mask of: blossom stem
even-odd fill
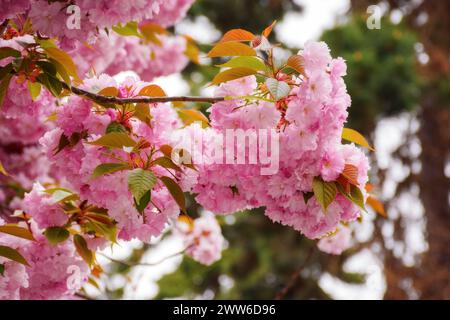
[[[226,97],[209,97],[191,96],[153,97],[144,97],[122,98],[115,97],[109,96],[105,96],[93,93],[79,88],[74,86],[69,87],[66,83],[62,83],[64,88],[79,96],[85,97],[96,102],[105,103],[110,103],[122,105],[130,103],[154,103],[173,102],[177,101],[184,102],[197,102],[214,103],[224,101]]]

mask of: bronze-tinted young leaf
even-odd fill
[[[248,45],[235,41],[228,42],[221,42],[215,45],[208,54],[207,56],[213,58],[213,57],[236,56],[256,56],[256,51]]]
[[[5,265],[4,264],[0,264],[0,276],[4,277]]]
[[[130,168],[130,165],[126,163],[105,163],[98,165],[94,170],[94,171],[92,175],[93,179],[103,175],[113,173],[120,171],[125,170]]]
[[[4,167],[2,163],[0,161],[0,174],[5,175],[3,176],[8,176],[8,174]]]
[[[29,266],[29,265],[25,258],[15,249],[5,246],[0,245],[0,256],[19,263],[24,265]]]
[[[10,47],[0,47],[0,59],[3,59],[9,57],[13,57],[17,58],[21,57],[21,55],[20,51],[17,50]]]
[[[194,39],[193,39],[187,35],[183,35],[186,40],[186,49],[184,53],[190,60],[196,64],[198,64],[200,63],[199,58],[200,54],[200,50]]]
[[[246,30],[242,29],[232,29],[224,34],[222,38],[221,38],[219,42],[240,41],[251,41],[255,38],[254,34]]]
[[[205,128],[209,126],[209,122],[207,117],[201,112],[195,109],[181,109],[183,110],[178,110],[178,114],[181,119],[185,125],[189,125],[195,122],[201,122],[203,128]]]
[[[59,243],[63,242],[69,238],[70,234],[68,230],[64,228],[60,227],[50,227],[45,230],[44,234],[46,237],[49,243],[53,245],[57,245]]]
[[[300,74],[304,74],[305,70],[304,69],[304,60],[302,56],[298,55],[293,55],[288,58],[286,65],[298,72]]]
[[[147,41],[155,44],[162,47],[162,43],[158,35],[166,34],[167,32],[168,31],[161,26],[155,23],[146,23],[144,24],[139,26],[139,28],[144,37]]]
[[[382,216],[382,217],[387,218],[387,216],[383,203],[374,197],[373,196],[369,196],[367,199],[366,203],[374,209],[375,211],[376,212]]]
[[[2,107],[5,97],[7,93],[8,88],[12,77],[12,74],[8,74],[4,76],[0,83],[0,108]]]
[[[212,81],[212,84],[217,85],[221,83],[237,79],[251,75],[253,75],[257,73],[257,71],[253,69],[240,67],[238,68],[234,68],[228,69],[217,74]]]
[[[152,189],[156,182],[156,177],[153,172],[139,168],[130,171],[128,178],[128,187],[131,193],[135,198],[137,203],[139,204],[141,199],[145,193]]]
[[[173,148],[169,145],[161,145],[159,150],[167,157],[171,159],[172,155],[172,152]]]
[[[271,33],[273,28],[277,22],[278,21],[274,20],[271,25],[265,28],[262,34],[265,38],[268,38]]]
[[[370,145],[363,135],[361,135],[358,131],[348,128],[343,128],[342,135],[342,139],[352,142],[367,148],[372,151],[374,151],[374,150]]]
[[[218,65],[218,67],[225,68],[236,68],[240,67],[252,69],[258,71],[263,71],[267,70],[267,67],[262,60],[257,57],[251,56],[243,56],[239,57],[236,57],[231,59],[225,63],[220,65]]]
[[[315,177],[313,181],[313,189],[314,195],[317,201],[321,206],[326,213],[326,211],[327,207],[332,203],[336,196],[337,191],[335,182],[328,182],[324,181],[319,177]]]
[[[175,164],[169,157],[164,156],[156,159],[151,163],[154,165],[158,165],[168,169],[173,169],[177,171],[182,171],[180,167]]]
[[[138,103],[135,108],[133,116],[140,120],[148,125],[150,125],[152,117],[150,111],[150,109],[149,104],[143,103]]]
[[[133,147],[137,144],[136,143],[129,135],[125,133],[116,132],[112,132],[107,134],[106,134],[98,139],[88,143],[95,145],[106,147],[114,148]]]
[[[358,180],[357,182],[358,174],[358,169],[356,166],[349,164],[345,164],[344,171],[343,169],[342,176],[345,177],[348,182],[356,186],[358,185]]]
[[[4,225],[0,226],[0,233],[4,233],[8,234],[25,239],[35,241],[35,239],[32,233],[31,232],[28,228],[21,227],[17,225],[9,224]]]
[[[59,62],[66,69],[68,74],[73,77],[76,81],[80,81],[80,79],[78,75],[77,68],[70,55],[68,54],[64,51],[58,48],[54,47],[50,47],[44,49],[48,56]]]
[[[75,247],[78,253],[88,265],[92,265],[94,261],[94,256],[91,250],[89,250],[88,246],[84,238],[80,235],[76,234],[73,238]]]
[[[183,212],[184,213],[188,212],[186,210],[185,198],[182,190],[178,184],[172,179],[171,178],[166,176],[163,176],[159,178],[164,184],[178,205]]]
[[[141,96],[158,97],[162,97],[166,96],[166,93],[160,86],[153,84],[145,86],[141,89],[138,95]]]
[[[115,87],[106,87],[102,89],[96,94],[100,95],[107,96],[117,97],[119,93],[119,90]]]

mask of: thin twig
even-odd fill
[[[184,253],[187,249],[187,248],[179,252],[177,252],[162,259],[156,262],[152,263],[146,263],[140,262],[136,263],[132,263],[125,261],[115,259],[108,256],[100,252],[96,253],[106,258],[112,262],[124,265],[129,267],[140,266],[154,266],[158,265],[167,260],[171,258],[173,258]]]
[[[105,96],[93,93],[79,88],[74,86],[69,86],[63,82],[62,83],[63,87],[68,90],[77,95],[82,96],[97,102],[102,103],[110,103],[122,105],[132,103],[158,103],[179,101],[184,102],[199,102],[214,103],[224,101],[226,97],[208,97],[192,96],[152,97],[146,97],[124,98],[119,98],[111,96]]]
[[[314,251],[314,246],[312,246],[309,251],[308,254],[302,264],[291,276],[289,281],[283,289],[278,292],[275,298],[276,300],[280,300],[284,298],[295,285],[298,280],[300,277],[301,273],[307,265],[309,261],[313,255]]]

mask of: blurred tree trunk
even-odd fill
[[[424,75],[428,83],[422,93],[420,102],[421,109],[419,114],[420,128],[418,134],[422,149],[420,157],[422,168],[416,180],[420,188],[420,198],[425,211],[426,225],[426,238],[428,242],[428,249],[423,256],[419,265],[414,268],[405,267],[400,260],[395,258],[391,252],[386,252],[385,261],[385,272],[387,283],[387,291],[384,299],[405,299],[409,297],[407,290],[402,284],[403,280],[410,278],[413,288],[418,291],[419,299],[450,299],[450,207],[449,203],[450,179],[443,174],[450,155],[450,103],[447,95],[441,96],[437,83],[444,80],[448,89],[450,68],[449,63],[450,52],[449,48],[448,33],[450,29],[450,1],[424,1],[418,5],[414,6],[411,1],[401,0],[388,0],[391,9],[401,9],[409,26],[417,32],[430,59],[428,63],[420,66],[420,70]],[[377,4],[378,1],[365,0],[352,0],[352,10],[364,13],[369,5]],[[425,23],[420,24],[419,19],[425,15],[427,19]],[[401,228],[401,222],[395,225]]]

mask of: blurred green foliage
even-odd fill
[[[381,29],[375,29],[371,30],[367,28],[365,16],[355,15],[345,24],[324,32],[322,38],[330,46],[333,56],[342,56],[347,62],[347,75],[345,79],[349,93],[352,99],[352,104],[349,110],[349,119],[351,127],[363,132],[368,133],[372,130],[376,119],[380,116],[392,115],[404,111],[408,111],[417,106],[420,95],[421,80],[416,68],[417,60],[414,47],[418,40],[414,33],[410,31],[402,24],[394,25],[387,18],[381,21]]]

